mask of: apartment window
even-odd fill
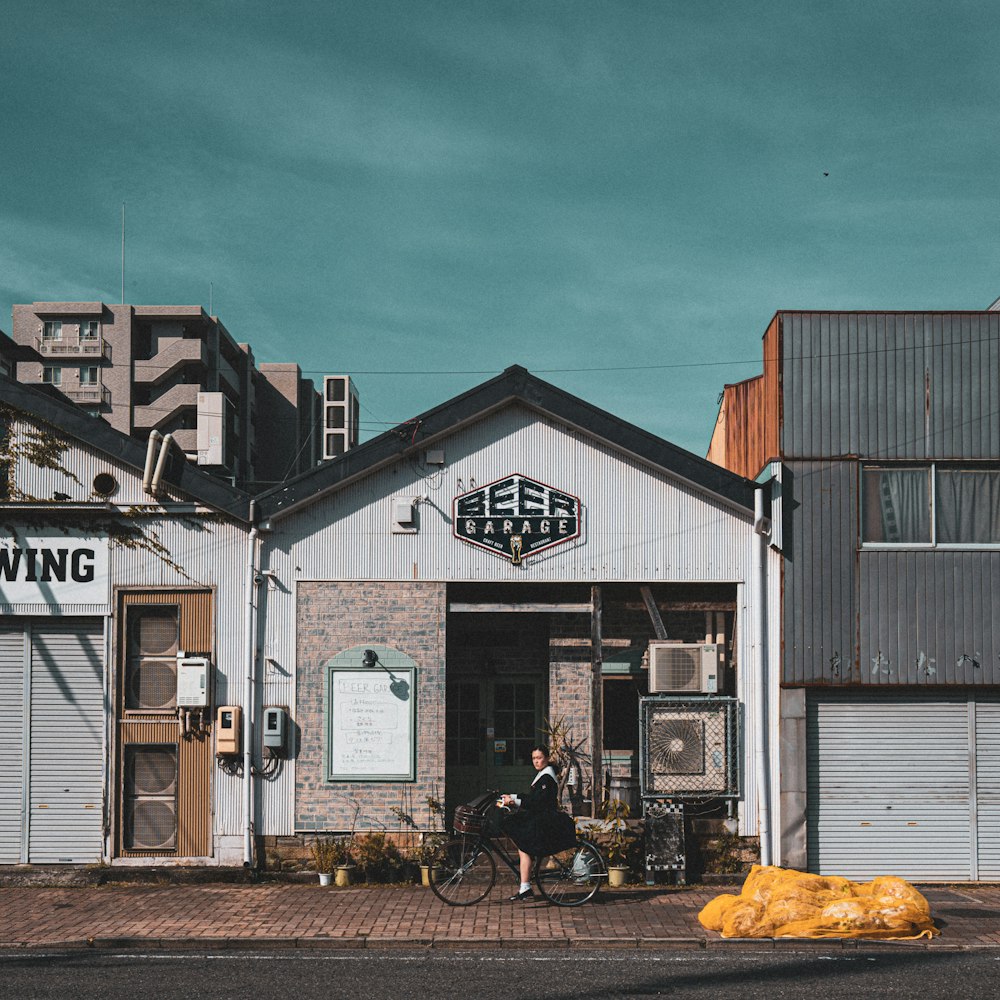
[[[42,336],[44,340],[62,340],[62,321],[44,321],[42,328]]]
[[[921,467],[864,467],[862,475],[862,541],[867,544],[878,545],[927,546],[934,545],[1000,545],[1000,469],[983,467],[962,467],[934,464]]]
[[[340,429],[344,427],[345,421],[345,415],[343,407],[331,407],[327,409],[327,427],[333,429]]]
[[[62,384],[62,368],[53,366],[44,366],[42,370],[42,382],[58,386]]]
[[[99,322],[96,320],[85,320],[80,323],[80,340],[96,340],[99,336]]]
[[[96,385],[98,382],[98,368],[95,366],[88,366],[86,367],[81,367],[79,373],[79,381],[81,385]]]

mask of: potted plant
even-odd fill
[[[384,832],[377,831],[364,834],[357,838],[354,845],[354,851],[357,863],[362,871],[365,881],[370,883],[391,881],[397,877],[402,864],[402,856],[393,842],[389,840]]]
[[[447,839],[443,827],[444,806],[435,794],[426,798],[430,822],[428,830],[420,832],[415,820],[404,804],[391,810],[404,825],[414,831],[414,835],[419,834],[419,843],[409,851],[408,858],[419,866],[422,885],[428,888],[430,884],[430,871],[439,847]]]
[[[445,840],[442,819],[444,810],[441,802],[434,796],[428,796],[426,800],[430,818],[430,830],[421,835],[421,842],[415,854],[420,867],[421,875],[421,884],[425,887],[430,887],[430,871],[440,846]]]
[[[336,884],[341,886],[350,884],[350,871],[354,866],[350,841],[331,837],[317,837],[311,846],[311,852],[321,885],[330,885],[336,872]]]
[[[606,801],[602,811],[603,822],[601,827],[608,854],[608,887],[619,887],[624,885],[629,870],[627,860],[628,849],[635,837],[627,825],[631,808],[617,797]]]

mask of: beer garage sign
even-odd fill
[[[580,533],[580,500],[575,496],[532,480],[520,474],[513,474],[458,496],[454,500],[453,512],[454,534],[462,540],[496,553],[518,565],[526,558],[543,550],[578,537]]]

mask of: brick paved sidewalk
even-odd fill
[[[732,947],[775,948],[794,943],[826,948],[857,947],[856,941],[724,941],[700,927],[696,914],[719,890],[706,888],[603,890],[595,900],[576,909],[559,908],[540,901],[524,904],[509,903],[499,884],[486,902],[465,909],[443,905],[430,891],[419,887],[327,888],[303,884],[212,885],[118,886],[79,888],[0,888],[0,947],[210,947],[526,947],[679,948]],[[932,941],[900,943],[904,947],[933,948],[1000,947],[1000,887],[974,886],[924,887],[942,935]]]

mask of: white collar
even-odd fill
[[[557,780],[556,774],[553,767],[548,765],[537,773],[531,784],[534,785],[542,776],[547,775],[551,776],[553,780]]]

